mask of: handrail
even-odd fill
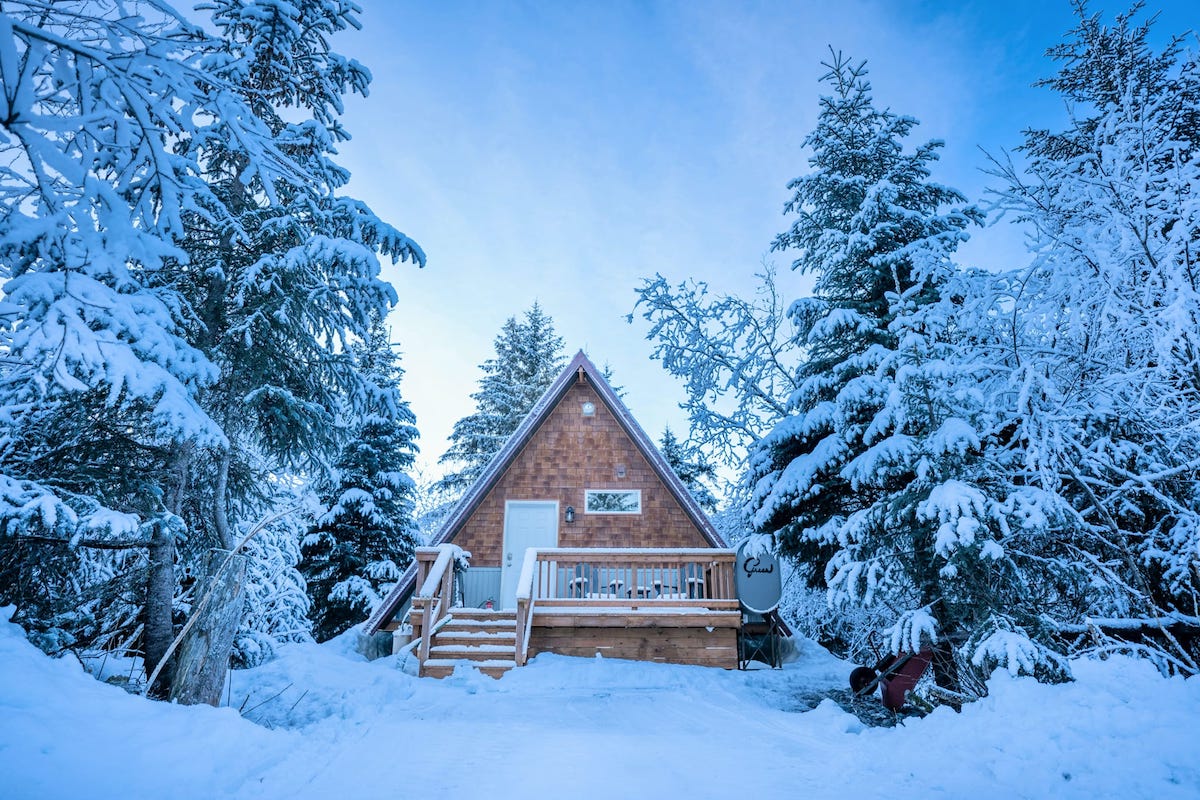
[[[585,609],[589,610],[616,609],[627,609],[631,610],[650,609],[686,611],[723,611],[740,609],[740,603],[734,598],[709,598],[699,599],[667,597],[610,598],[606,597],[594,598],[543,597],[537,599],[539,609],[546,609],[552,607],[558,610]]]
[[[435,557],[413,599],[414,606],[419,602],[421,606],[421,636],[418,654],[419,661],[423,664],[428,660],[433,636],[449,617],[453,599],[454,565],[456,561],[467,558],[466,552],[454,544],[443,544],[435,548],[419,548],[417,554],[420,573],[436,551]]]
[[[728,548],[721,549],[715,548],[559,548],[538,548],[539,554],[560,558],[573,558],[578,557],[603,560],[615,557],[641,559],[676,559],[681,560],[736,559],[736,551]]]
[[[415,596],[419,598],[429,598],[435,595],[442,580],[454,559],[455,551],[461,549],[453,545],[442,545],[436,548],[438,552],[437,557],[429,571],[422,585]]]
[[[516,666],[523,666],[527,662],[529,641],[532,626],[534,598],[533,591],[533,578],[539,551],[534,548],[527,548],[518,580],[516,592],[517,616],[516,623],[515,660]]]
[[[693,607],[715,609],[738,608],[733,576],[736,554],[734,550],[709,548],[651,549],[589,548],[539,548],[529,576],[523,569],[521,587],[529,592],[531,602],[544,603],[551,600],[559,606]]]

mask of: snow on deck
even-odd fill
[[[511,643],[506,645],[500,644],[482,644],[460,645],[435,645],[430,648],[431,653],[460,652],[475,652],[480,653],[503,652],[513,653],[513,646]]]

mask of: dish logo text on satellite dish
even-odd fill
[[[748,575],[757,573],[762,574],[769,574],[774,572],[775,568],[775,564],[773,559],[764,565],[762,565],[763,560],[759,557],[754,557],[746,560],[743,564],[743,570]]]

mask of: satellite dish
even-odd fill
[[[735,588],[740,605],[744,610],[759,614],[766,614],[778,608],[782,594],[781,570],[779,561],[764,537],[751,536],[739,544],[736,551],[735,570]]]

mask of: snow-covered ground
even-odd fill
[[[1200,798],[1200,680],[1162,679],[1148,665],[1124,659],[1076,664],[1077,683],[1055,687],[997,674],[988,697],[957,714],[947,708],[893,729],[867,728],[829,701],[802,713],[810,694],[843,683],[848,667],[813,645],[804,645],[799,660],[782,671],[731,672],[702,668],[543,656],[497,681],[469,671],[442,681],[412,678],[389,659],[368,664],[341,643],[290,646],[272,664],[233,675],[232,708],[180,707],[143,700],[92,679],[73,659],[51,660],[31,646],[0,611],[0,798],[371,798],[398,797],[506,798],[899,798]]]

